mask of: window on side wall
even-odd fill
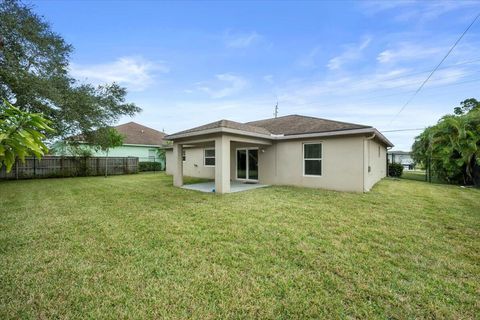
[[[154,149],[149,149],[148,152],[148,156],[150,160],[150,161],[154,161],[156,157],[156,150]]]
[[[210,148],[208,149],[204,149],[204,166],[207,167],[211,167],[215,166],[215,150],[214,148]]]
[[[182,161],[185,162],[186,160],[186,151],[184,148],[182,151]]]
[[[303,160],[304,176],[322,176],[322,143],[303,143]]]

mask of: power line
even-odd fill
[[[426,129],[424,128],[414,128],[412,129],[401,129],[387,130],[381,131],[382,133],[389,132],[395,132],[412,131],[420,131]]]
[[[400,79],[429,72],[430,72],[430,68],[429,70],[425,70],[399,76],[381,79],[380,81],[382,82],[388,80],[388,81]],[[480,62],[480,58],[476,58],[476,59],[469,60],[441,67],[439,70],[447,69],[451,68],[465,65],[473,63]]]
[[[365,80],[357,82],[356,84],[373,83],[371,84],[381,83],[385,83],[385,81],[389,81],[401,79],[410,77],[416,75],[422,74],[431,71],[429,70],[419,71],[419,72],[404,74],[400,76],[390,77],[380,79],[382,80],[371,81]],[[478,62],[480,62],[480,58],[474,58],[476,59],[468,60],[454,64],[441,67],[440,69],[446,69],[461,66]],[[472,73],[470,69],[469,72],[465,72],[460,74],[443,77],[439,80],[456,77],[461,77],[473,74],[474,73],[479,72],[479,70],[473,71]],[[370,93],[374,92],[378,92],[382,91],[395,89],[409,86],[412,84],[407,84],[403,85],[395,86],[383,88],[379,90],[370,91]],[[295,104],[293,106],[298,106],[314,104],[319,102],[307,102],[309,103]],[[281,100],[278,102],[283,102],[288,104],[289,100]],[[357,88],[359,86],[355,86],[351,89]]]
[[[390,125],[396,118],[410,103],[421,90],[432,76],[435,72],[446,59],[461,40],[468,31],[473,25],[480,16],[480,12],[470,24],[464,31],[449,50],[443,58],[438,64],[430,73],[426,79],[424,80],[420,86],[410,98],[401,108],[395,115],[389,123],[388,125]]]
[[[356,83],[361,85],[367,83],[375,84],[378,83],[385,83],[385,81],[389,81],[401,79],[410,77],[428,72],[431,70],[426,70],[417,72],[406,74],[400,76],[383,78],[376,81],[363,80]],[[451,65],[445,66],[438,69],[446,69],[456,67],[473,63],[480,62],[480,57],[475,59],[469,60],[459,63]],[[394,89],[409,86],[412,84],[404,84],[406,85],[394,86],[390,87],[379,90],[375,90],[372,92]],[[443,77],[441,78],[444,79],[453,77],[462,76],[468,75],[468,72],[467,72],[456,75]],[[279,102],[288,102],[288,100],[282,100]],[[352,89],[358,88],[360,86],[354,86]],[[310,104],[312,103],[307,103]]]
[[[411,90],[399,92],[388,94],[369,97],[365,97],[356,99],[355,102],[360,101],[365,101],[361,103],[355,105],[363,105],[369,102],[369,101],[373,101],[384,98],[389,97],[408,94],[415,92]],[[475,78],[464,81],[430,87],[427,89],[434,89],[446,87],[455,86],[468,83],[480,81],[480,78]],[[293,107],[309,105],[314,105],[322,102],[307,102],[309,103],[296,104],[292,104]],[[319,105],[318,108],[338,107],[338,103],[330,103],[332,104]],[[394,89],[404,87],[409,85],[404,85],[400,86],[394,87],[388,89]],[[451,77],[445,77],[444,79],[453,78]],[[480,72],[480,70],[472,73],[470,75],[474,73]]]

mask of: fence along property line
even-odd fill
[[[13,179],[25,179],[40,178],[61,177],[92,176],[105,175],[105,165],[107,160],[108,171],[108,175],[129,174],[138,173],[138,158],[134,157],[85,157],[63,156],[45,156],[40,160],[34,157],[27,157],[24,162],[17,160],[11,171],[8,174],[4,165],[0,170],[0,180]]]

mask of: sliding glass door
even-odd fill
[[[243,149],[237,149],[237,179],[247,179],[247,150]]]
[[[247,150],[248,156],[248,166],[247,175],[249,180],[258,180],[258,149],[249,149],[251,150]]]
[[[237,159],[236,161],[237,179],[242,180],[251,180],[255,181],[258,180],[258,148],[240,148],[242,149],[237,149],[236,154]]]

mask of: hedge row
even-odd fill
[[[162,163],[158,162],[139,162],[139,170],[140,172],[151,171],[160,171],[164,170]]]

